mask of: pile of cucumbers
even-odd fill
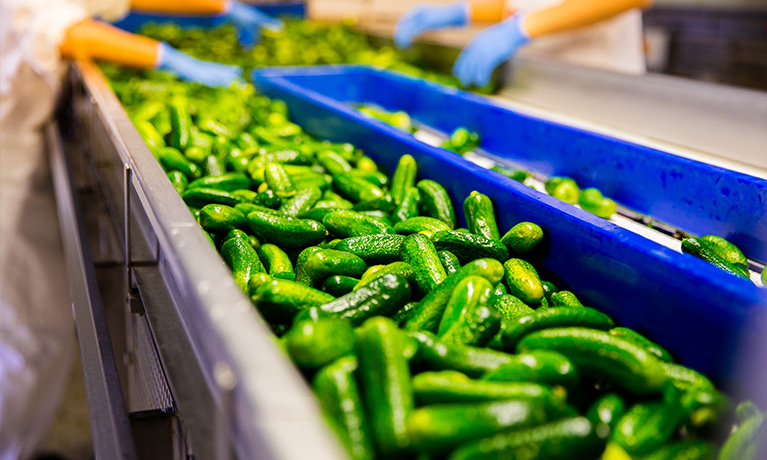
[[[491,198],[475,191],[455,204],[442,184],[421,177],[417,162],[405,153],[391,176],[379,170],[374,161],[352,145],[316,140],[291,121],[285,103],[258,95],[251,86],[217,90],[160,76],[128,74],[111,82],[137,128],[234,277],[313,388],[330,425],[352,458],[491,459],[699,459],[745,460],[756,456],[757,440],[765,439],[765,413],[749,401],[734,407],[704,375],[681,365],[661,346],[580,302],[577,295],[540,278],[532,262],[545,231],[532,222],[521,222],[504,232],[498,227]],[[460,227],[454,204],[462,205],[467,227]]]

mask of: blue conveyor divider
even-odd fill
[[[581,187],[596,187],[623,206],[694,235],[715,234],[726,238],[738,246],[751,258],[767,262],[767,180],[736,172],[603,135],[521,114],[495,104],[487,98],[402,74],[359,66],[325,66],[294,72],[285,78],[292,83],[338,102],[371,103],[391,111],[404,110],[417,122],[447,134],[462,126],[481,135],[481,150],[547,176],[561,175],[573,177]]]
[[[154,14],[137,11],[132,11],[127,16],[112,24],[129,32],[137,33],[144,25],[151,23],[162,24],[173,24],[183,27],[189,27],[210,28],[222,25],[226,22],[225,16],[198,16],[194,15],[176,16]],[[286,17],[305,18],[305,2],[291,2],[289,3],[269,3],[261,4],[252,2],[252,6],[256,7],[264,13],[276,17]]]
[[[398,91],[391,82],[400,82],[399,77],[378,79],[367,69],[269,68],[253,72],[254,83],[267,96],[284,100],[290,109],[292,119],[314,136],[340,142],[352,142],[391,174],[402,154],[411,154],[419,164],[421,178],[435,180],[445,186],[454,202],[460,219],[464,222],[461,203],[475,189],[494,200],[500,228],[505,231],[520,221],[536,221],[545,231],[544,248],[534,262],[544,280],[550,280],[561,289],[571,289],[586,303],[611,315],[622,325],[633,328],[665,346],[683,362],[724,384],[733,379],[733,356],[742,327],[758,318],[767,318],[767,291],[694,257],[676,252],[602,219],[499,174],[476,165],[448,151],[419,142],[408,133],[364,116],[346,103],[380,93],[372,102],[392,107],[386,103],[387,93]],[[448,109],[441,105],[445,117],[466,117],[459,107]],[[425,102],[429,97],[412,93],[411,98]],[[414,85],[426,92],[432,90],[431,85]],[[339,99],[328,95],[344,96]]]

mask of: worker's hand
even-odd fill
[[[453,68],[453,73],[466,88],[473,85],[480,87],[488,84],[493,70],[504,61],[512,56],[519,48],[530,40],[529,36],[524,29],[521,15],[514,15],[504,21],[486,29],[475,36],[458,57]]]
[[[263,27],[275,31],[281,31],[284,25],[282,21],[265,14],[253,7],[233,0],[228,7],[227,18],[232,21],[237,29],[239,43],[246,48],[250,48],[257,44],[260,38],[260,28]]]
[[[429,30],[436,30],[453,26],[460,26],[468,24],[470,20],[470,9],[467,1],[460,1],[449,5],[437,6],[418,5],[414,7],[397,22],[394,33],[394,39],[395,43],[399,48],[406,49],[410,46],[414,38]]]
[[[240,67],[209,62],[196,59],[171,47],[165,43],[160,43],[155,68],[172,72],[180,78],[184,80],[197,82],[214,87],[228,87],[243,75]]]

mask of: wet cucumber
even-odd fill
[[[268,163],[265,167],[264,173],[265,181],[269,189],[274,191],[276,195],[283,199],[291,197],[297,192],[294,186],[284,168],[280,163]]]
[[[392,318],[398,326],[401,326],[407,319],[412,312],[417,306],[419,302],[409,302],[406,304],[392,316]]]
[[[405,329],[411,331],[425,331],[436,332],[447,303],[452,292],[462,279],[468,276],[475,275],[485,277],[492,284],[498,283],[503,275],[503,266],[495,259],[478,259],[464,265],[455,273],[447,277],[441,284],[422,299],[418,306],[408,318],[404,325]]]
[[[593,188],[585,188],[582,192],[578,199],[578,203],[582,209],[603,218],[608,219],[614,214],[616,213],[617,207],[616,203],[612,200],[606,197],[604,197],[600,190]]]
[[[358,177],[348,173],[333,175],[333,183],[338,192],[348,199],[354,202],[366,202],[375,200],[384,196],[384,192],[377,186],[369,182],[362,177]]]
[[[500,314],[500,327],[498,332],[488,346],[494,349],[503,349],[502,337],[505,330],[510,327],[514,327],[518,318],[528,315],[535,311],[515,296],[508,294],[496,292],[495,296],[491,300],[491,306]],[[499,282],[498,287],[505,286]]]
[[[255,203],[256,199],[257,199],[258,193],[251,190],[243,189],[237,189],[239,190],[234,190],[230,193],[237,198],[243,203]]]
[[[180,150],[186,149],[190,143],[190,131],[192,126],[192,122],[190,113],[186,99],[181,97],[174,97],[168,104],[170,112],[171,131],[169,135],[170,145]]]
[[[223,259],[232,271],[236,283],[244,292],[248,293],[248,282],[251,276],[255,273],[265,271],[256,251],[250,244],[250,242],[239,238],[233,238],[226,241],[221,247],[220,251]]]
[[[595,436],[592,424],[584,417],[573,417],[562,419],[548,424],[522,430],[498,434],[492,437],[478,440],[467,443],[457,449],[449,456],[447,460],[482,460],[501,459],[558,460],[596,458],[604,444]]]
[[[587,411],[586,416],[596,428],[597,433],[603,437],[612,430],[625,413],[627,409],[625,400],[618,393],[612,392],[602,396],[593,403]]]
[[[509,293],[519,298],[527,304],[531,306],[535,306],[539,304],[544,297],[543,288],[537,272],[534,267],[527,262],[521,259],[511,258],[504,263],[506,285],[509,289]]]
[[[420,180],[417,184],[421,200],[420,205],[425,215],[441,220],[450,228],[455,228],[456,224],[455,212],[451,200],[444,187],[436,182],[431,180]]]
[[[438,336],[441,342],[448,344],[460,344],[478,346],[485,346],[496,334],[500,326],[500,317],[496,310],[486,307],[493,294],[493,287],[487,279],[479,276],[469,276],[462,280],[453,291],[449,299],[438,328]]]
[[[707,244],[696,238],[687,238],[682,241],[682,251],[700,258],[721,269],[727,272],[738,276],[744,279],[751,279],[747,268],[741,265],[732,264],[718,255],[717,251],[707,247]]]
[[[324,226],[318,222],[306,219],[296,219],[267,212],[261,211],[253,211],[247,215],[248,224],[253,231],[264,239],[277,245],[283,248],[298,248],[310,246],[317,244],[325,238],[326,231]]]
[[[264,244],[259,247],[258,252],[265,264],[268,273],[271,277],[283,279],[294,280],[296,276],[291,263],[289,256],[277,246],[272,244]]]
[[[566,404],[566,392],[560,388],[554,389],[548,385],[526,382],[499,382],[471,379],[466,375],[456,371],[443,371],[439,372],[423,372],[413,377],[413,385],[416,401],[421,405],[473,402],[480,402],[510,399],[528,401],[544,407],[547,413],[563,409]]]
[[[310,286],[319,286],[327,277],[335,275],[342,275],[354,277],[359,277],[366,271],[367,267],[363,260],[351,253],[329,249],[312,248],[310,247],[299,255],[296,264],[295,270],[296,276],[295,281]]]
[[[211,177],[221,176],[226,174],[226,167],[225,163],[223,159],[214,155],[208,155],[205,159],[202,165],[204,171],[206,176]]]
[[[608,331],[612,335],[623,339],[643,348],[663,361],[670,362],[673,360],[669,352],[659,345],[633,330],[622,327],[614,327]]]
[[[336,175],[352,171],[352,166],[339,154],[330,150],[318,152],[316,156],[318,162],[332,175]]]
[[[164,138],[149,121],[139,121],[134,123],[138,132],[149,148],[151,152],[157,155],[159,149],[166,146]]]
[[[174,188],[180,196],[183,193],[188,185],[188,181],[185,175],[179,171],[170,171],[166,173],[166,174]]]
[[[209,232],[218,233],[223,233],[231,231],[233,229],[248,229],[246,216],[234,207],[218,204],[209,204],[202,207],[200,211],[199,223],[203,228]]]
[[[452,252],[443,250],[444,251],[437,251],[438,257],[445,271],[448,276],[458,271],[461,265],[458,259]]]
[[[572,292],[568,291],[559,291],[554,293],[550,297],[550,305],[553,307],[568,307],[573,308],[582,307],[583,305],[577,297]]]
[[[543,408],[529,401],[521,400],[500,401],[426,406],[412,411],[407,422],[407,429],[411,439],[412,446],[419,451],[439,453],[447,452],[464,443],[489,436],[501,431],[515,430],[541,424],[546,421],[547,415]]]
[[[201,208],[209,204],[220,204],[233,207],[240,203],[239,199],[228,192],[222,190],[209,188],[192,188],[187,190],[181,195],[186,204],[193,207]]]
[[[408,363],[403,353],[404,341],[400,331],[392,320],[382,317],[376,317],[368,320],[358,329],[356,347],[359,363],[358,378],[364,391],[363,395],[371,422],[373,434],[376,440],[376,449],[381,458],[397,458],[410,444],[407,427],[407,419],[413,409],[414,399]]]
[[[449,230],[449,227],[441,220],[425,216],[416,216],[395,224],[394,229],[397,234],[408,235],[425,231],[432,233],[435,233],[444,230]]]
[[[528,334],[518,343],[517,348],[520,352],[536,349],[545,349],[560,352],[572,361],[585,377],[599,378],[612,382],[630,392],[638,394],[657,394],[668,380],[660,361],[653,355],[627,341],[614,337],[605,331],[573,327],[546,329]]]
[[[348,322],[341,319],[320,313],[316,308],[312,308],[297,315],[290,330],[283,337],[283,342],[288,353],[293,360],[301,369],[314,370],[332,362],[337,359],[353,352],[355,339],[354,330]]]
[[[501,239],[496,220],[492,202],[489,197],[476,191],[472,191],[464,202],[464,213],[469,231],[472,233],[494,241],[500,241]]]
[[[571,389],[576,387],[581,379],[578,370],[567,357],[554,351],[546,350],[531,350],[533,351],[513,355],[511,360],[494,370],[489,372],[482,376],[482,380],[497,382],[522,382],[527,381],[553,385],[559,385]]]
[[[404,306],[410,300],[410,287],[406,279],[400,276],[392,274],[387,274],[377,278],[349,293],[321,306],[323,311],[350,321],[355,326],[374,316],[390,316]]]
[[[345,210],[334,211],[324,216],[322,221],[328,231],[337,237],[343,238],[354,237],[377,234],[393,234],[394,231],[391,225],[386,222],[376,218],[357,212]]]
[[[412,266],[415,272],[414,275],[417,289],[424,295],[432,291],[445,280],[447,276],[444,269],[441,264],[437,255],[436,249],[429,238],[420,234],[415,234],[407,237],[402,244],[401,249],[401,256],[402,260]]]
[[[342,275],[336,275],[328,277],[322,284],[321,290],[337,297],[350,293],[359,282],[359,279]]]
[[[575,181],[568,177],[551,177],[545,184],[545,190],[551,196],[567,203],[573,204],[577,203],[581,193],[580,189]]]
[[[732,243],[725,239],[716,235],[704,235],[698,240],[708,242],[707,246],[718,255],[730,263],[748,266],[748,261],[746,257],[740,249]]]
[[[418,216],[418,209],[420,201],[420,191],[415,187],[410,187],[405,192],[401,202],[396,207],[392,213],[391,218],[392,222],[397,223]]]
[[[256,199],[252,202],[260,206],[271,209],[275,209],[279,208],[282,203],[282,199],[278,197],[274,190],[264,190],[263,192],[259,192]]]
[[[356,255],[361,258],[370,265],[391,263],[400,259],[400,252],[402,244],[406,237],[402,235],[388,234],[376,234],[347,238],[342,240],[335,244],[334,249],[349,252]]]
[[[261,285],[252,296],[252,300],[265,319],[271,323],[290,324],[296,314],[312,307],[318,307],[336,299],[329,294],[293,281],[282,279],[274,279]]]
[[[512,322],[508,322],[501,338],[501,342],[505,350],[514,350],[521,339],[526,335],[539,330],[552,328],[571,327],[580,327],[594,329],[607,330],[613,327],[614,323],[610,317],[594,309],[583,307],[578,309],[564,308],[545,308],[538,309],[524,316],[519,317]]]
[[[229,192],[241,189],[249,189],[252,180],[242,173],[227,173],[216,176],[206,176],[195,180],[189,184],[189,188],[207,188],[223,190]]]
[[[455,370],[474,378],[482,375],[514,360],[513,355],[489,349],[462,345],[449,345],[440,343],[434,335],[426,332],[410,332],[409,335],[417,339],[419,343],[418,359],[424,368],[432,370]]]
[[[680,424],[683,418],[683,412],[677,400],[673,402],[657,401],[636,403],[621,417],[615,426],[610,437],[610,441],[622,447],[624,451],[633,457],[649,454],[662,447],[669,439]]]
[[[293,217],[297,217],[304,213],[313,207],[317,201],[321,198],[322,192],[319,188],[313,187],[300,190],[290,198],[282,203],[279,209],[279,211],[288,216]]]
[[[389,273],[401,276],[407,280],[411,285],[415,285],[415,272],[412,266],[402,261],[397,261],[390,264],[373,266],[369,268],[362,276],[359,283],[355,288],[356,289],[361,286],[368,283],[374,279]]]
[[[501,242],[506,246],[511,254],[516,255],[522,255],[534,249],[539,245],[543,238],[543,231],[539,225],[529,222],[520,222],[514,226],[501,238]]]
[[[349,356],[341,358],[318,371],[312,382],[313,389],[317,395],[326,418],[330,420],[351,458],[355,460],[369,460],[374,457],[373,444],[370,428],[370,422],[366,416],[359,388],[354,374],[358,367],[357,358]]]
[[[476,234],[447,230],[436,232],[431,238],[435,247],[439,250],[446,250],[451,252],[463,263],[479,258],[490,258],[502,261],[508,260],[508,250],[500,241],[492,240]]]
[[[408,192],[415,184],[415,179],[417,174],[418,166],[414,158],[407,154],[400,157],[391,182],[390,191],[395,204],[400,206]]]
[[[188,180],[193,180],[201,176],[202,172],[198,166],[189,160],[178,150],[172,147],[160,147],[156,154],[160,163],[166,171],[178,171],[184,174]]]

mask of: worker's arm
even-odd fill
[[[236,26],[238,33],[238,39],[243,46],[252,47],[260,40],[260,28],[264,27],[271,30],[278,31],[282,29],[283,25],[282,21],[265,14],[252,6],[233,0],[131,0],[131,8],[136,10],[149,11],[172,15],[224,15]]]
[[[634,8],[647,8],[653,0],[566,0],[555,6],[530,13],[519,12],[478,34],[466,47],[456,61],[453,72],[463,85],[468,86],[474,85],[483,86],[487,84],[495,67],[515,54],[518,49],[534,38],[553,33],[566,31],[592,25]]]
[[[129,33],[102,22],[86,19],[71,26],[67,31],[59,47],[59,51],[63,57],[79,59],[99,59],[138,68],[155,68],[169,71],[183,79],[202,83],[212,86],[228,86],[241,76],[241,69],[236,66],[231,66],[198,60],[176,50],[162,42]]]

